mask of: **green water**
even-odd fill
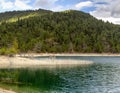
[[[8,89],[11,88],[19,93],[120,93],[120,57],[64,57],[60,56],[62,57],[55,57],[58,59],[74,59],[78,60],[80,59],[93,61],[95,63],[91,65],[81,66],[67,67],[63,67],[43,68],[39,67],[35,68],[30,68],[12,69],[0,69],[0,86],[4,87]],[[35,58],[38,60],[42,59],[39,57],[40,58]]]

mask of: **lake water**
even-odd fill
[[[56,59],[62,60],[66,59],[85,60],[92,61],[95,63],[93,64],[81,66],[68,67],[64,67],[44,68],[39,67],[35,68],[31,68],[11,69],[1,69],[0,72],[0,86],[3,86],[7,88],[11,88],[14,90],[19,92],[20,93],[120,93],[120,57],[107,57],[103,56],[99,57],[95,56],[90,57],[90,56],[85,57],[77,56],[57,56]],[[37,57],[36,60],[39,60],[49,58],[47,57]]]

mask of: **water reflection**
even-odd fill
[[[91,65],[87,65],[71,67],[64,67],[48,68],[37,68],[11,69],[1,69],[0,72],[0,82],[6,84],[11,84],[15,86],[17,86],[18,90],[26,91],[24,92],[27,93],[31,93],[31,89],[32,87],[33,91],[32,93],[40,93],[38,92],[42,91],[42,93],[119,93],[120,91],[120,64],[119,60],[118,60],[113,63],[114,60],[111,61],[113,62],[102,62],[102,65],[101,62],[96,62],[96,63]],[[27,90],[26,87],[29,87]],[[25,88],[24,89],[24,90],[21,89]],[[22,91],[21,93],[23,93]]]

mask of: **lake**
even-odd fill
[[[78,66],[58,67],[47,68],[42,67],[24,68],[15,69],[11,68],[5,69],[0,69],[0,86],[4,87],[8,89],[10,88],[20,93],[120,93],[120,57],[114,56],[56,56],[55,58],[59,60],[69,59],[80,60],[94,61],[94,64]],[[49,57],[47,56],[43,57],[37,57],[34,59],[38,60],[45,59]]]

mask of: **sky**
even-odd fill
[[[55,11],[62,11],[71,9],[76,10],[82,11],[87,13],[91,13],[90,14],[98,19],[102,19],[102,20],[111,22],[115,24],[120,24],[120,0],[0,0],[0,12],[10,11],[17,10],[26,10],[39,9],[39,8]]]

